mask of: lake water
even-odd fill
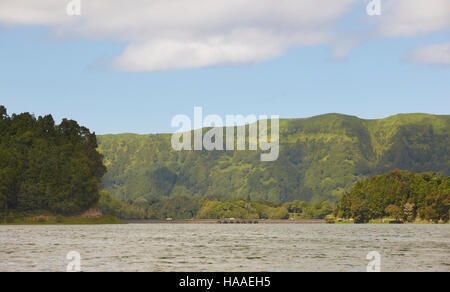
[[[81,256],[81,270],[86,271],[278,271],[365,271],[368,263],[366,256],[371,250],[381,253],[381,271],[450,271],[450,225],[299,225],[224,225],[128,224],[130,225],[26,226],[0,226],[0,271],[65,271],[69,262],[66,258],[69,251],[77,251]]]

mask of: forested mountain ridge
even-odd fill
[[[327,114],[305,119],[280,119],[280,155],[278,160],[273,162],[262,162],[257,151],[175,151],[170,147],[171,134],[149,135],[137,135],[131,134],[98,136],[99,150],[104,156],[104,162],[109,172],[104,176],[103,185],[115,198],[125,201],[143,198],[150,201],[163,197],[173,197],[178,195],[243,198],[249,197],[253,200],[268,200],[274,202],[285,202],[295,200],[313,201],[326,200],[337,201],[344,189],[348,189],[358,180],[369,175],[380,174],[396,168],[412,170],[416,172],[434,171],[446,176],[450,175],[450,116],[423,114],[401,114],[382,119],[366,120],[352,116],[337,114]]]

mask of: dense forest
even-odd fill
[[[125,202],[133,200],[152,202],[156,200],[181,196],[193,198],[197,196],[206,197],[214,197],[246,200],[249,195],[253,201],[263,200],[278,203],[294,201],[320,202],[325,200],[335,202],[339,200],[344,190],[351,188],[355,182],[368,176],[385,173],[396,168],[412,170],[416,172],[434,171],[446,176],[450,175],[450,116],[442,116],[423,114],[402,114],[378,120],[365,120],[352,116],[336,114],[328,114],[305,119],[288,119],[280,120],[280,158],[273,162],[261,162],[259,152],[253,151],[175,151],[171,148],[170,139],[171,135],[136,135],[132,134],[99,136],[99,150],[105,157],[105,164],[108,170],[102,185],[115,199]]]
[[[8,115],[5,107],[0,106],[0,215],[49,212],[58,215],[77,215],[93,206],[100,206],[103,214],[116,216],[122,219],[210,219],[233,218],[258,219],[322,219],[331,213],[340,218],[353,218],[357,223],[388,216],[405,222],[418,218],[436,221],[449,219],[450,183],[450,117],[421,114],[405,114],[378,120],[365,120],[345,115],[331,114],[305,119],[280,121],[280,158],[273,162],[262,162],[258,151],[173,151],[170,145],[170,135],[113,135],[99,136],[72,120],[63,119],[57,126],[51,115],[36,117],[29,113]],[[395,168],[404,168],[412,171],[393,171],[379,175]]]
[[[165,198],[152,202],[141,199],[134,201],[121,202],[116,200],[106,191],[102,191],[99,205],[104,215],[111,215],[123,220],[146,219],[156,219],[163,220],[167,218],[178,219],[224,219],[228,218],[245,219],[323,219],[333,212],[333,204],[325,201],[324,202],[312,203],[296,201],[283,203],[274,203],[266,201],[252,201],[249,197],[245,200],[238,199],[205,197],[197,196],[193,197],[179,196],[169,198]]]
[[[365,223],[372,219],[387,217],[392,217],[399,221],[413,221],[417,218],[434,221],[436,222],[440,220],[447,222],[449,220],[450,202],[450,177],[444,177],[432,172],[417,174],[411,171],[405,171],[395,170],[386,174],[374,176],[362,180],[358,182],[347,192],[345,192],[335,211],[335,216],[345,218],[352,218],[358,223]]]
[[[79,125],[76,121],[64,119],[60,124],[56,125],[51,115],[37,118],[29,113],[15,114],[8,116],[6,108],[0,105],[0,213],[5,215],[10,212],[25,214],[32,212],[48,212],[61,215],[71,215],[78,214],[98,203],[101,180],[106,171],[102,155],[97,152],[97,142],[95,133],[91,133],[88,129]]]
[[[444,177],[432,172],[416,174],[412,171],[394,170],[382,175],[371,176],[360,180],[348,191],[344,192],[341,200],[336,206],[332,203],[327,201],[312,203],[301,201],[278,203],[266,201],[252,201],[250,197],[244,200],[224,197],[180,196],[162,198],[151,202],[141,198],[135,201],[121,202],[115,199],[106,191],[101,192],[100,206],[104,214],[115,216],[121,219],[158,219],[163,220],[167,218],[178,219],[223,219],[227,218],[246,219],[325,219],[333,221],[345,219],[352,219],[356,223],[366,223],[373,219],[388,218],[400,222],[411,222],[417,219],[436,222],[449,220],[450,204],[450,177]]]

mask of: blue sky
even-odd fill
[[[91,24],[75,32],[59,20],[22,20],[8,19],[0,13],[0,103],[8,108],[9,113],[30,112],[40,115],[51,113],[57,121],[65,117],[74,119],[99,134],[114,133],[149,133],[172,132],[169,121],[177,114],[193,115],[193,106],[203,106],[205,114],[254,114],[279,115],[283,118],[297,118],[332,112],[355,115],[364,118],[380,118],[399,113],[420,112],[449,115],[450,101],[450,68],[441,45],[450,42],[448,24],[432,27],[426,32],[400,32],[393,35],[383,35],[383,24],[366,21],[365,5],[354,4],[333,22],[333,31],[342,31],[339,39],[358,39],[344,55],[334,58],[339,41],[314,40],[309,43],[290,43],[280,38],[281,46],[260,48],[259,38],[254,46],[245,47],[245,55],[237,55],[232,49],[240,45],[240,38],[222,38],[218,46],[227,46],[231,42],[229,53],[211,59],[208,50],[209,40],[199,40],[182,42],[168,56],[160,55],[156,64],[153,57],[158,51],[153,45],[160,39],[145,38],[146,43],[133,54],[151,56],[140,68],[133,67],[134,61],[125,55],[135,40],[111,35],[107,32],[94,30]],[[208,58],[199,57],[197,52],[192,53],[192,62],[171,62],[180,58],[180,51],[189,46],[206,54]],[[302,39],[309,37],[311,31],[306,32],[305,23],[294,28],[303,31]],[[441,55],[433,53],[431,59],[423,54],[437,46]],[[123,57],[116,67],[113,61],[118,56]],[[220,36],[227,33],[218,30],[213,33]],[[123,59],[132,65],[124,68]],[[386,12],[391,20],[396,14]],[[183,58],[191,58],[182,50]],[[62,30],[66,33],[62,36],[57,34]],[[312,30],[315,35],[323,32]],[[179,37],[170,35],[177,42]],[[287,34],[291,40],[295,34]],[[268,53],[256,58],[262,52]]]

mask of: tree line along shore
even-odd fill
[[[177,220],[190,219],[197,220],[206,219],[223,220],[228,218],[251,220],[282,220],[291,221],[313,219],[321,219],[328,223],[445,223],[449,221],[450,192],[450,177],[443,177],[438,174],[430,172],[417,174],[410,171],[394,170],[385,174],[373,176],[359,181],[348,191],[344,192],[340,201],[335,204],[326,201],[314,203],[296,201],[283,203],[275,203],[264,201],[252,201],[249,196],[247,200],[235,199],[222,199],[221,201],[203,197],[175,197],[152,203],[141,200],[137,202],[119,202],[115,200],[106,192],[102,192],[100,203],[103,212],[117,217],[124,220]]]
[[[264,201],[252,201],[250,197],[245,200],[235,199],[224,199],[220,201],[202,197],[175,197],[152,203],[141,201],[120,202],[112,198],[108,192],[101,191],[97,205],[103,217],[99,218],[68,218],[60,216],[49,219],[32,219],[24,220],[22,216],[9,221],[10,223],[75,224],[106,224],[121,223],[206,224],[216,223],[225,224],[245,224],[336,223],[372,223],[376,224],[399,223],[423,224],[428,223],[445,223],[449,222],[450,178],[440,176],[434,173],[424,173],[418,174],[408,171],[395,170],[386,174],[370,177],[358,182],[349,191],[344,193],[341,200],[336,204],[325,202],[312,203],[296,201],[283,203],[275,203]]]
[[[58,126],[50,115],[38,118],[28,113],[8,115],[5,107],[0,106],[0,222],[11,224],[110,224],[130,220],[161,220],[165,222],[172,220],[214,220],[221,222],[232,219],[253,222],[276,220],[288,222],[315,219],[330,223],[381,223],[448,222],[450,201],[450,178],[435,172],[417,173],[410,171],[396,169],[383,174],[367,176],[360,179],[350,189],[342,189],[339,200],[313,198],[309,201],[295,200],[276,201],[265,200],[251,192],[244,199],[228,193],[164,195],[158,196],[152,195],[119,201],[107,191],[102,189],[102,179],[107,170],[104,164],[104,156],[98,152],[97,135],[75,121],[64,119]],[[84,218],[79,215],[94,207],[99,209],[102,215],[95,218]],[[155,178],[164,178],[160,182],[163,188],[172,173],[161,171]],[[285,183],[289,185],[291,177],[287,174]],[[279,178],[282,185],[283,178]]]

